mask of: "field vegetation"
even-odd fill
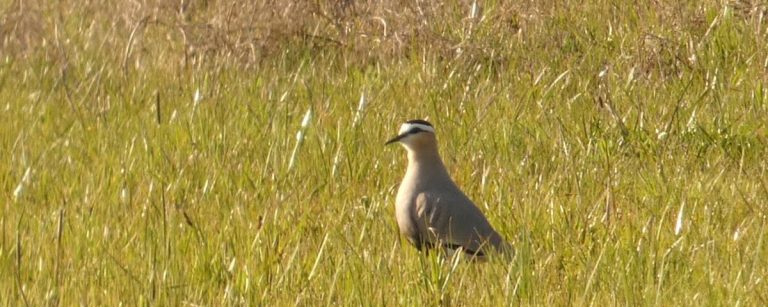
[[[178,0],[1,0],[0,11],[0,305],[458,305],[705,305],[768,306],[768,125],[768,4],[763,1],[632,1],[626,0],[534,1]],[[404,120],[427,117],[436,127],[442,154],[453,177],[518,251],[513,259],[478,263],[418,253],[399,235],[394,217],[394,197],[407,162],[402,148],[382,146]]]

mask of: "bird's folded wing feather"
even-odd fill
[[[461,246],[472,251],[480,251],[492,236],[497,235],[481,212],[462,192],[438,196],[431,193],[420,193],[416,199],[416,207],[417,219],[422,221],[420,229],[423,238],[428,238],[431,244],[442,244],[449,247]]]

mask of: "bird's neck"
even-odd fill
[[[436,178],[450,178],[443,162],[437,148],[432,149],[428,149],[415,151],[410,149],[408,152],[408,172],[427,172],[433,175],[439,175],[441,176]]]

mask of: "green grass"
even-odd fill
[[[738,305],[768,305],[768,242],[768,160],[768,35],[765,4],[747,2],[686,4],[596,0],[515,4],[483,2],[476,19],[469,18],[471,2],[442,5],[356,3],[350,7],[322,2],[264,4],[195,2],[182,10],[177,3],[1,2],[0,101],[0,305],[150,305],[297,305]],[[407,163],[402,148],[382,146],[404,120],[427,117],[435,124],[443,156],[452,175],[518,252],[514,260],[473,263],[420,254],[400,238],[394,218],[394,197]],[[305,131],[293,168],[288,168],[299,130]],[[306,129],[300,125],[308,110],[313,114]],[[366,103],[355,126],[361,94]]]

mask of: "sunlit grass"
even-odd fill
[[[401,16],[369,3],[335,12],[329,2],[314,8],[329,13],[286,24],[282,19],[257,30],[244,18],[250,10],[228,10],[217,5],[180,8],[151,4],[123,7],[115,20],[102,4],[75,5],[66,1],[58,6],[36,1],[23,8],[6,2],[2,29],[10,29],[0,58],[0,183],[3,193],[0,210],[0,301],[3,305],[146,304],[395,305],[765,305],[768,301],[766,242],[768,83],[765,5],[742,2],[691,5],[590,2],[513,5],[488,1],[403,9]],[[515,259],[475,263],[419,253],[399,236],[393,212],[394,197],[406,164],[402,149],[382,146],[404,120],[427,117],[436,127],[442,154],[452,176],[517,250]],[[297,8],[284,14],[309,14]]]

